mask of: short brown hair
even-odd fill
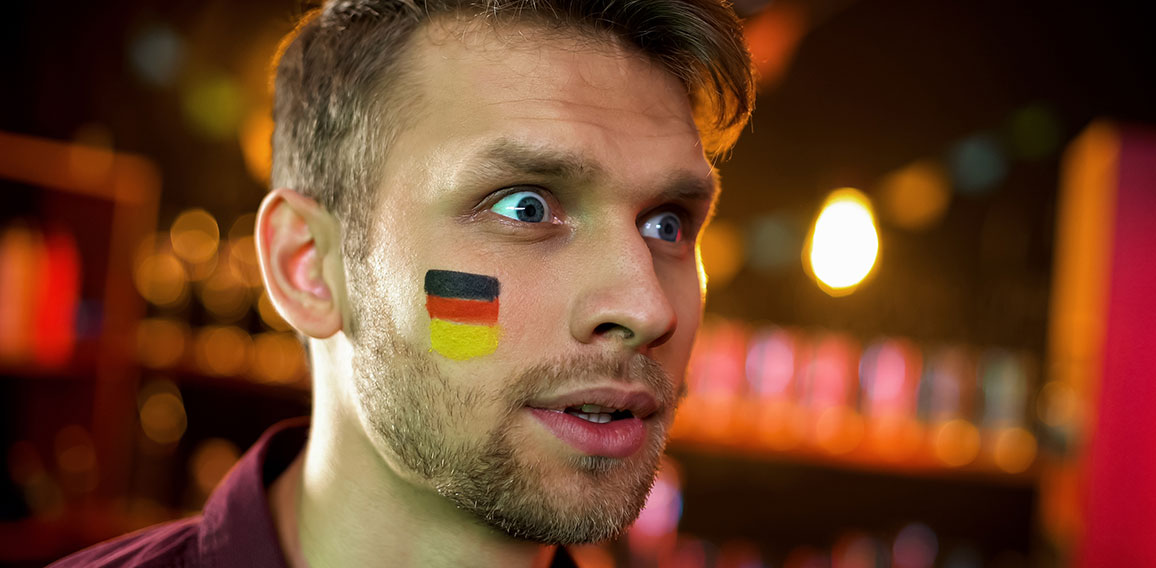
[[[552,27],[611,37],[632,46],[683,82],[687,89],[707,153],[712,157],[728,150],[747,121],[754,102],[754,84],[749,55],[743,42],[739,20],[726,0],[337,0],[307,14],[285,43],[276,66],[272,186],[290,187],[315,199],[343,223],[346,256],[364,259],[369,211],[373,211],[371,190],[394,136],[404,125],[405,110],[415,97],[405,95],[404,49],[415,29],[442,14],[510,21],[526,20]]]

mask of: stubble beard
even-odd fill
[[[585,357],[541,364],[517,374],[497,396],[456,385],[440,371],[434,356],[404,341],[392,321],[370,303],[359,313],[353,363],[354,377],[362,419],[370,435],[375,436],[406,470],[476,519],[515,538],[546,544],[594,543],[616,537],[637,518],[652,487],[677,400],[672,382],[659,364],[640,354],[625,362]],[[583,377],[608,377],[644,386],[658,398],[663,413],[650,419],[655,430],[639,453],[624,459],[578,455],[561,463],[547,455],[530,455],[514,420],[535,395],[577,383]],[[477,409],[499,409],[495,425],[486,435],[471,435],[479,425]]]

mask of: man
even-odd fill
[[[306,17],[280,55],[276,81],[273,189],[259,210],[256,233],[266,288],[281,315],[308,339],[315,387],[311,425],[278,425],[247,454],[206,504],[205,515],[95,547],[62,564],[192,564],[274,566],[568,566],[564,545],[602,541],[620,533],[636,518],[651,486],[679,396],[691,345],[701,316],[704,288],[695,244],[718,196],[711,159],[728,149],[747,119],[752,100],[751,65],[730,7],[709,1],[427,1],[335,2]]]

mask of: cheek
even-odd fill
[[[504,358],[513,360],[534,359],[534,363],[541,363],[541,354],[556,352],[560,333],[568,332],[566,312],[564,299],[566,291],[543,284],[542,280],[522,282],[511,279],[506,286],[499,318],[502,329],[501,343],[498,352]],[[553,350],[544,349],[549,343],[556,343]]]

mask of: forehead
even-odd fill
[[[416,32],[409,53],[410,74],[419,104],[408,129],[400,135],[388,162],[424,160],[428,170],[450,170],[456,161],[492,150],[496,141],[567,156],[596,167],[588,168],[642,181],[646,178],[679,176],[711,178],[712,170],[704,155],[686,89],[679,80],[637,52],[610,39],[536,27],[529,24],[466,24],[442,21],[427,25]]]

